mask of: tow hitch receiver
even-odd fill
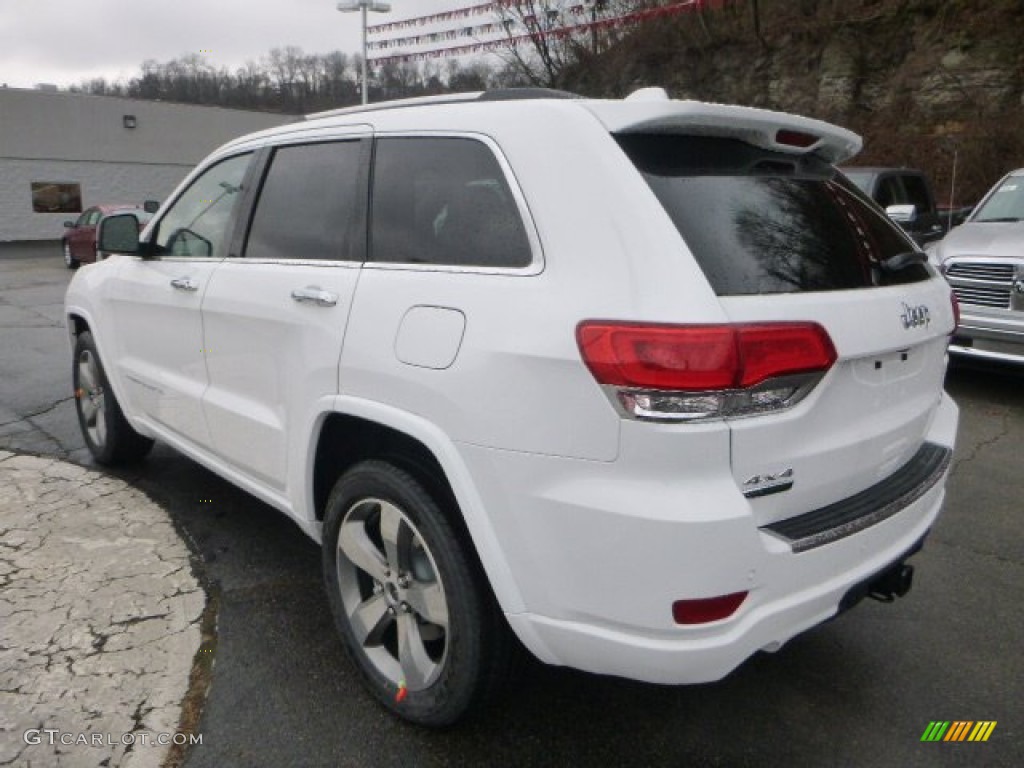
[[[905,563],[898,563],[880,574],[868,584],[868,597],[886,603],[893,602],[896,597],[902,597],[908,593],[912,585],[914,567]]]
[[[905,596],[912,586],[913,572],[913,566],[907,564],[904,560],[900,560],[883,571],[850,588],[840,602],[837,612],[837,616],[850,609],[864,598],[867,597],[890,604],[897,597]],[[919,549],[919,546],[904,556],[908,556]]]

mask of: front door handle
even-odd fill
[[[302,303],[310,303],[319,306],[328,307],[335,306],[338,301],[338,294],[328,291],[322,289],[317,286],[308,286],[304,288],[294,289],[291,293],[292,300]]]
[[[170,282],[171,286],[178,290],[193,292],[197,291],[199,287],[199,283],[196,281],[188,277],[174,278]]]

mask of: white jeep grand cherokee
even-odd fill
[[[949,287],[901,231],[833,168],[860,149],[858,136],[823,122],[753,109],[670,100],[656,88],[617,101],[571,99],[554,92],[487,93],[335,111],[236,140],[215,152],[187,178],[139,237],[133,218],[107,218],[100,248],[120,255],[78,271],[66,297],[79,416],[88,446],[101,464],[139,459],[158,438],[285,513],[322,545],[325,586],[344,646],[375,696],[404,719],[433,726],[453,722],[493,689],[520,643],[544,662],[664,684],[719,680],[758,650],[772,651],[870,593],[887,600],[909,589],[912,555],[939,515],[958,417],[943,389],[947,342],[955,322]]]

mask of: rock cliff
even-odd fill
[[[1024,165],[1024,2],[1017,0],[727,0],[717,6],[641,27],[604,54],[583,60],[579,66],[564,73],[564,87],[596,95],[622,95],[640,85],[663,85],[676,98],[694,98],[784,110],[833,121],[863,134],[866,147],[855,163],[921,167],[931,175],[944,202],[948,201],[954,158],[957,165],[956,203],[973,204],[1005,172]]]

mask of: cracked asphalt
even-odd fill
[[[113,478],[141,494],[130,503],[162,507],[189,547],[217,614],[213,675],[197,731],[204,741],[182,756],[187,768],[234,766],[539,766],[590,763],[595,765],[850,766],[1024,766],[1024,675],[1022,591],[1024,578],[1024,371],[953,367],[946,385],[961,407],[961,429],[944,513],[918,556],[912,593],[892,606],[869,602],[794,640],[777,654],[757,656],[720,683],[684,688],[652,686],[529,664],[509,694],[460,728],[436,733],[405,726],[384,714],[363,694],[335,639],[319,579],[319,550],[281,515],[160,444],[142,466]],[[70,358],[59,309],[68,277],[55,248],[14,258],[0,249],[0,449],[41,455],[88,467],[69,393]],[[931,720],[997,720],[997,726],[986,744],[926,744],[919,739]],[[140,711],[128,699],[100,696],[110,715],[130,724]],[[104,579],[112,563],[85,549],[78,565]],[[159,656],[134,669],[166,679],[174,675]],[[38,695],[37,712],[57,712],[62,698],[49,689]],[[29,653],[29,639],[0,639],[0,653]],[[68,690],[84,700],[98,693],[69,677]],[[83,652],[94,652],[98,636],[80,627]],[[13,720],[5,694],[0,692],[0,722]],[[7,500],[0,500],[0,522],[15,514]],[[43,528],[66,517],[63,511],[37,521]],[[102,614],[106,600],[87,603]],[[123,629],[143,631],[149,620]]]
[[[177,535],[166,513],[138,490],[120,480],[61,460],[0,452],[0,718],[0,766],[159,766],[168,750],[146,745],[163,734],[176,734],[193,660],[200,643],[205,596],[191,569],[189,551]]]

